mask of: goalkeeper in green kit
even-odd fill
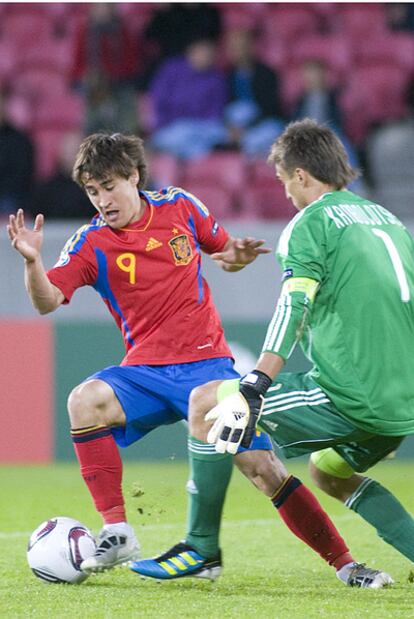
[[[289,125],[272,146],[269,162],[275,166],[277,178],[283,183],[287,196],[299,211],[286,227],[280,238],[276,254],[283,273],[282,290],[255,369],[240,380],[213,381],[193,391],[190,409],[190,457],[194,458],[211,444],[222,457],[216,464],[210,485],[224,478],[238,447],[250,445],[257,425],[269,434],[287,458],[309,453],[312,476],[318,487],[340,500],[375,527],[379,536],[414,563],[414,520],[395,497],[379,483],[362,474],[397,449],[404,437],[414,432],[414,241],[402,223],[388,210],[347,190],[346,186],[357,176],[350,166],[342,144],[329,128],[306,119]],[[191,544],[208,537],[209,531],[198,528],[194,513],[208,503],[208,472],[213,460],[205,459],[191,470],[197,491],[191,498],[190,525],[186,541]],[[298,342],[314,366],[307,374],[282,373],[283,367]],[[275,495],[277,502],[295,491],[295,481],[281,465],[281,486]],[[222,483],[223,503],[227,485]]]

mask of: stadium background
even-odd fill
[[[236,28],[260,28],[259,55],[265,62],[280,74],[282,98],[286,107],[292,106],[300,91],[300,64],[307,59],[322,59],[328,64],[332,81],[342,86],[341,100],[347,130],[365,165],[361,190],[398,214],[414,234],[413,192],[414,132],[411,110],[406,94],[414,75],[414,35],[411,30],[395,31],[388,26],[386,4],[320,3],[297,4],[277,3],[230,3],[214,5],[220,10],[224,33]],[[3,225],[0,234],[0,335],[2,344],[0,359],[0,406],[7,429],[0,437],[0,462],[42,462],[73,458],[66,415],[66,398],[71,388],[96,369],[118,362],[122,356],[122,340],[100,300],[92,290],[78,291],[72,304],[47,317],[37,318],[24,290],[22,261],[10,248]],[[74,38],[87,17],[88,5],[56,3],[46,4],[0,4],[0,83],[11,85],[10,113],[15,124],[30,134],[36,146],[36,178],[47,178],[56,166],[61,138],[69,131],[82,131],[85,111],[82,97],[71,89],[69,75]],[[167,154],[153,157],[154,183],[183,185],[201,197],[232,233],[264,238],[273,249],[291,210],[263,161],[252,162],[237,152],[218,152],[199,162],[183,164]],[[204,274],[211,286],[241,370],[249,368],[260,347],[279,289],[279,276],[272,256],[260,259],[245,272],[232,276],[219,271],[208,259],[204,260]],[[185,428],[178,424],[158,431],[123,453],[127,459],[185,458]],[[66,240],[80,222],[60,221],[47,221],[44,254],[45,266],[51,267]],[[139,37],[159,4],[118,3],[133,32]],[[151,124],[150,101],[142,94],[137,111],[149,135]],[[289,369],[304,369],[307,363],[299,353],[289,363]],[[414,456],[414,441],[407,441],[399,456]]]

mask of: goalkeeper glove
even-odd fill
[[[207,443],[215,444],[216,452],[236,454],[240,445],[248,448],[251,443],[258,420],[260,416],[264,400],[263,396],[266,392],[272,381],[266,374],[256,370],[240,380],[240,391],[225,398],[204,416],[206,421],[215,421],[208,434]]]
[[[246,428],[245,429],[240,443],[242,447],[249,448],[253,438],[257,423],[260,418],[264,402],[264,396],[272,383],[272,379],[266,374],[258,370],[254,370],[241,379],[239,390],[246,400],[249,408],[249,415]]]

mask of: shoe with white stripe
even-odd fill
[[[152,559],[148,559],[132,562],[129,567],[133,571],[139,574],[143,577],[153,578],[159,580],[167,580],[190,576],[212,580],[214,580],[220,575],[222,568],[221,554],[220,550],[215,557],[209,558],[203,557],[198,553],[189,545],[184,542],[180,542],[165,553]]]
[[[347,585],[353,587],[379,589],[393,584],[394,582],[390,575],[384,572],[366,567],[365,564],[354,563],[350,568],[349,575],[347,581]]]
[[[125,523],[121,525],[110,525],[106,527],[100,532],[95,553],[81,563],[81,570],[88,574],[95,572],[101,572],[136,559],[140,558],[140,547],[132,527]]]

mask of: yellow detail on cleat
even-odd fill
[[[196,560],[187,552],[183,552],[180,556],[187,561],[189,565],[196,565],[201,562],[200,560]]]
[[[177,570],[172,567],[168,562],[165,561],[160,563],[160,566],[166,570],[170,575],[175,575],[177,572]]]
[[[181,561],[179,557],[173,557],[168,560],[175,565],[178,569],[182,571],[186,569],[187,566]]]

